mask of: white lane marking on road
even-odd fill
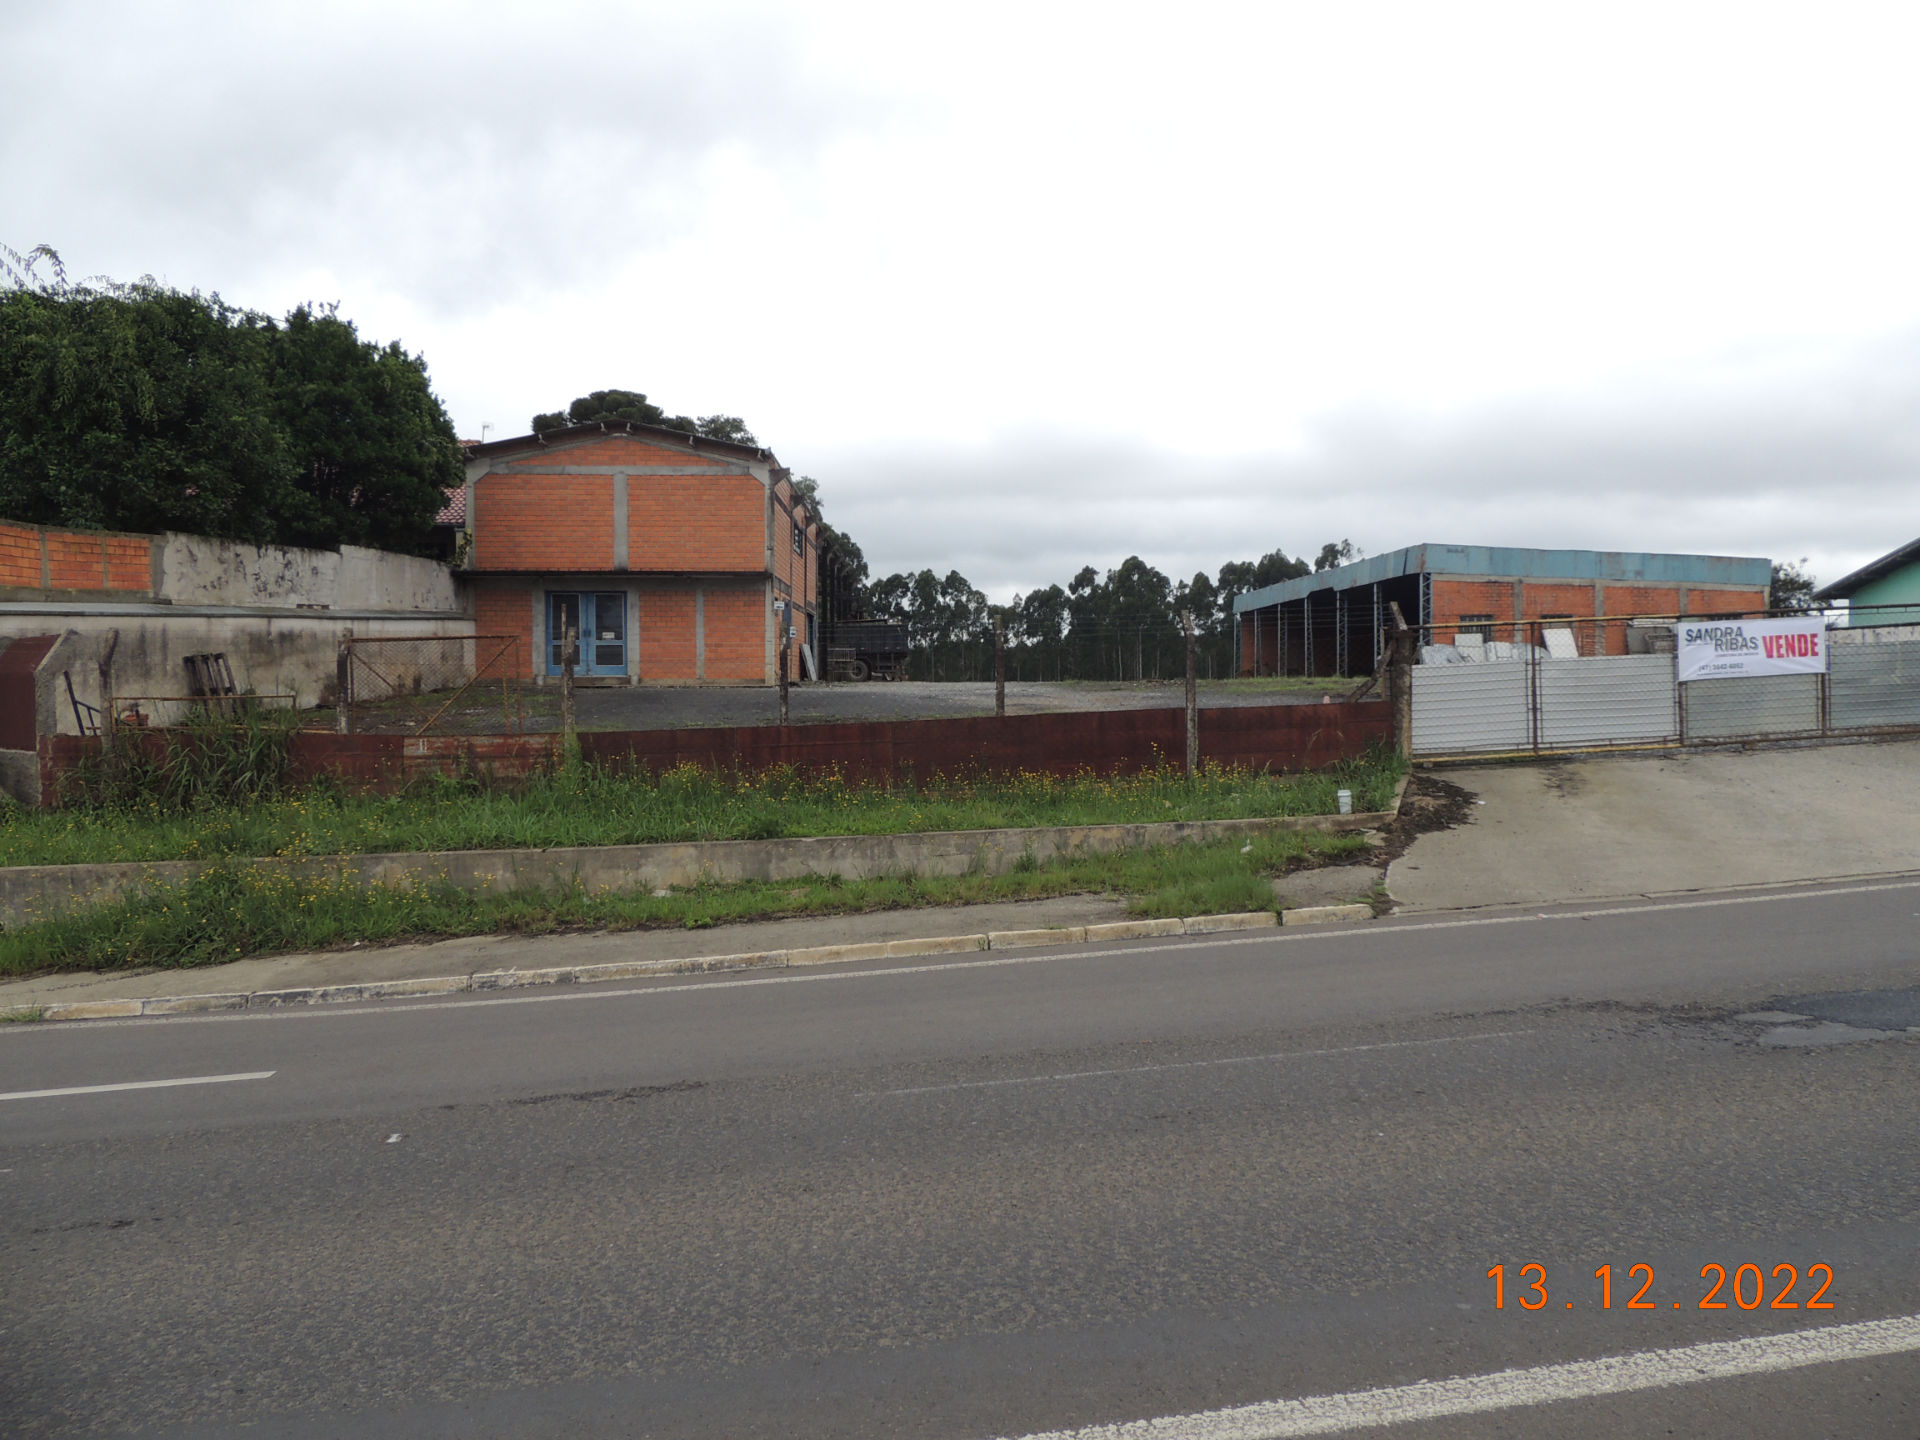
[[[1234,1408],[1031,1435],[1023,1440],[1282,1440],[1713,1381],[1920,1350],[1920,1314],[1727,1342],[1718,1342],[1364,1391],[1267,1402]]]
[[[857,1092],[853,1098],[885,1098],[964,1090],[1059,1082],[1124,1075],[1315,1058],[1376,1051],[1509,1038],[1533,1033],[1524,1030],[1484,1033],[1395,1042],[1383,1042],[1312,1050],[1280,1052],[1204,1060],[962,1082],[870,1092]]]
[[[1438,930],[1529,923],[1535,924],[1860,894],[1920,888],[1920,880],[1562,912],[1490,916],[1457,920],[1309,928],[1295,933],[1277,928],[1242,938],[1187,936],[1165,943],[1006,956],[976,961],[955,960],[881,969],[818,971],[609,988],[596,985],[558,987],[538,993],[506,993],[473,999],[278,1007],[272,1010],[92,1021],[73,1026],[50,1025],[0,1027],[0,1035],[99,1033],[116,1027],[350,1018],[493,1006],[581,1002],[641,996],[680,995],[735,988],[852,981],[1175,952],[1265,945],[1380,940]]]
[[[177,1078],[160,1080],[103,1084],[0,1093],[0,1101],[10,1101],[215,1084],[268,1079],[278,1072],[268,1071]]]

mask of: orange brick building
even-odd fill
[[[1408,625],[1421,628],[1423,643],[1452,644],[1460,635],[1536,644],[1547,627],[1572,629],[1584,654],[1626,654],[1629,646],[1629,618],[1752,613],[1766,608],[1772,567],[1765,558],[1423,544],[1373,557],[1240,595],[1234,602],[1240,675],[1365,675],[1379,658],[1378,637],[1394,604]]]
[[[792,678],[817,674],[818,529],[787,472],[767,449],[636,424],[593,424],[467,447],[467,482],[441,517],[463,532],[459,545],[478,633],[521,636],[528,677],[539,683],[560,674],[562,634],[577,625],[581,641],[577,675],[587,683],[768,684],[778,680],[781,615],[792,625]]]

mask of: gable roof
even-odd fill
[[[625,434],[721,455],[753,459],[778,464],[776,457],[767,448],[697,435],[677,428],[616,421],[583,424],[466,446],[467,458],[489,458],[539,449],[555,443],[589,438],[593,436]]]
[[[1847,599],[1867,585],[1912,563],[1920,562],[1920,538],[1884,555],[1865,566],[1815,591],[1813,598],[1817,600]]]

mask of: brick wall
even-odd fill
[[[105,540],[107,579],[108,590],[146,590],[152,585],[152,542],[140,538],[108,535]]]
[[[1512,581],[1469,581],[1436,579],[1432,586],[1432,622],[1437,628],[1451,625],[1469,616],[1490,616],[1494,622],[1512,624],[1515,589]],[[1532,603],[1533,587],[1529,584],[1526,588],[1527,601]],[[1589,588],[1589,610],[1591,606],[1591,592]]]
[[[39,588],[43,583],[41,534],[36,528],[0,524],[0,586],[30,588]]]
[[[475,485],[474,566],[477,570],[611,570],[614,561],[613,484],[610,476],[488,474]]]
[[[46,535],[49,586],[56,589],[97,590],[106,588],[107,569],[102,536],[49,530]]]
[[[1688,593],[1686,612],[1690,614],[1741,613],[1759,610],[1765,606],[1767,598],[1766,590],[1731,589],[1727,590],[1692,588]]]
[[[533,593],[531,587],[497,588],[489,586],[475,590],[475,633],[489,635],[512,635],[519,638],[522,679],[543,673],[545,657],[539,653],[533,629],[532,609]]]
[[[632,475],[628,481],[628,567],[635,571],[766,571],[765,488],[751,475]]]
[[[693,680],[698,677],[698,659],[696,651],[696,611],[694,591],[689,589],[645,590],[640,595],[637,635],[639,643],[639,674],[644,681]]]
[[[704,602],[706,657],[706,678],[710,681],[763,681],[767,680],[767,642],[769,622],[764,594],[760,588],[734,589],[707,587]]]
[[[103,532],[73,531],[0,523],[0,587],[97,592],[150,592],[152,581],[152,548],[155,541],[149,537]]]

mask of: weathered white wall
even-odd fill
[[[352,546],[342,546],[339,552],[340,566],[335,608],[421,612],[453,612],[466,609],[450,568],[439,561]]]
[[[156,598],[177,605],[219,605],[300,609],[390,610],[412,612],[451,612],[462,609],[451,570],[437,561],[352,546],[326,551],[255,545],[170,532],[160,538],[160,583]]]

